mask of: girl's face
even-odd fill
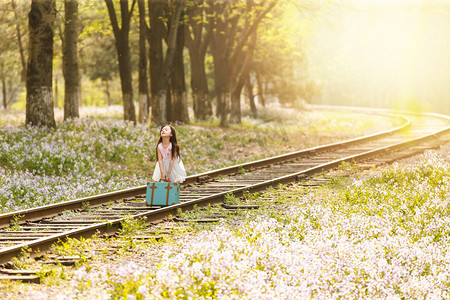
[[[172,132],[170,126],[166,126],[162,128],[161,131],[161,137],[168,137],[172,136]]]

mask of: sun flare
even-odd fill
[[[448,101],[450,94],[448,87],[450,83],[450,36],[447,31],[450,26],[450,2],[438,1],[404,0],[391,1],[385,0],[346,1],[337,9],[332,10],[319,22],[317,35],[313,42],[313,68],[325,82],[324,96],[346,101],[350,105],[390,107],[394,104],[406,105],[410,101],[419,101],[425,110],[430,108],[430,99],[438,99],[444,104]]]

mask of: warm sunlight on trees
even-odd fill
[[[448,105],[450,78],[450,38],[445,29],[450,27],[450,3],[439,0],[340,0],[292,0],[286,1],[264,0],[242,0],[224,1],[202,0],[139,0],[140,11],[136,0],[128,1],[111,0],[99,1],[78,0],[78,20],[76,32],[77,52],[71,60],[78,59],[78,77],[79,105],[124,105],[124,120],[136,122],[136,105],[139,109],[139,122],[163,123],[176,121],[185,123],[192,119],[201,120],[217,116],[223,126],[233,123],[240,124],[242,111],[249,109],[255,116],[260,105],[302,106],[306,103],[393,107],[419,107],[423,109],[450,112]],[[28,56],[27,46],[34,37],[28,33],[28,13],[31,7],[30,3],[13,0],[0,4],[0,29],[6,38],[0,41],[1,109],[25,109],[27,100],[24,79],[25,61]],[[69,30],[72,23],[63,24],[66,11],[63,0],[56,0],[55,35],[60,37],[45,51],[53,51],[52,70],[32,70],[29,76],[50,76],[53,83],[47,83],[56,106],[62,107],[61,99],[71,94],[61,71],[64,61],[64,31]],[[30,51],[39,51],[31,46]]]

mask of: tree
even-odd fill
[[[248,72],[248,67],[251,62],[251,58],[253,51],[244,51],[244,47],[252,48],[254,45],[249,47],[248,42],[249,37],[256,31],[261,20],[272,10],[276,3],[271,1],[267,3],[265,0],[261,1],[258,5],[254,5],[253,0],[247,0],[245,5],[237,1],[229,2],[220,2],[210,1],[210,18],[209,24],[213,27],[213,37],[211,45],[211,50],[214,60],[214,68],[217,98],[218,100],[217,108],[221,126],[228,126],[229,121],[236,123],[240,123],[241,114],[240,107],[240,92],[246,77],[244,72]],[[231,120],[229,120],[230,110],[231,105]],[[240,20],[243,15],[245,20]],[[256,35],[254,42],[256,44]]]
[[[32,0],[29,15],[29,41],[27,72],[26,87],[27,87],[26,108],[26,124],[53,127],[56,125],[54,117],[52,89],[52,70],[53,48],[53,28],[56,15],[55,2],[44,0]]]
[[[100,105],[104,104],[108,106],[112,104],[123,104],[122,94],[120,84],[118,61],[114,35],[112,29],[108,11],[106,6],[101,2],[79,2],[79,49],[79,60],[80,68],[79,73],[85,75],[89,80],[94,81],[100,79],[105,96],[105,98],[99,97],[90,97],[89,90],[83,100],[90,105]],[[80,87],[80,97],[82,90]],[[113,82],[118,84],[110,84]]]
[[[256,44],[257,28],[262,20],[275,6],[277,2],[269,2],[265,8],[266,1],[262,1],[259,5],[254,5],[253,0],[247,0],[244,26],[237,45],[231,57],[231,61],[230,65],[231,69],[229,73],[231,85],[231,122],[237,124],[241,123],[240,95],[246,79],[247,80],[253,56],[253,52]],[[244,51],[245,44],[247,47],[247,51]],[[249,41],[247,40],[251,37]],[[244,63],[239,63],[240,61]]]
[[[224,127],[229,125],[228,119],[229,113],[230,93],[227,73],[229,68],[229,50],[227,46],[230,40],[234,41],[235,29],[239,18],[239,14],[233,14],[231,7],[231,2],[216,2],[212,0],[209,0],[208,15],[208,25],[211,26],[211,31],[213,32],[210,46],[214,64],[214,78],[217,103],[216,108],[216,115],[220,117],[220,125]]]
[[[21,77],[21,81],[25,83],[26,75],[26,65],[25,52],[24,47],[22,41],[22,32],[20,26],[21,22],[16,9],[17,6],[14,0],[11,0],[11,3],[14,14],[14,22],[16,26],[17,38],[17,39],[21,61],[22,68]]]
[[[124,109],[124,120],[136,123],[136,114],[133,99],[132,82],[131,57],[129,43],[129,35],[131,18],[136,1],[136,0],[132,1],[130,10],[128,0],[120,0],[121,14],[121,28],[119,26],[116,14],[112,0],[105,0],[110,18],[113,30],[118,57],[120,77],[121,81]]]
[[[79,107],[78,103],[79,95],[79,85],[78,62],[77,51],[78,35],[77,31],[78,27],[78,4],[77,0],[64,0],[65,8],[65,24],[64,29],[63,52],[63,71],[65,83],[64,115],[64,120],[72,118],[79,118]]]
[[[173,71],[171,75],[171,92],[172,108],[171,121],[177,121],[185,123],[189,123],[189,118],[187,100],[185,79],[184,60],[183,52],[185,43],[185,31],[184,26],[185,26],[182,22],[177,30],[176,45],[173,63]],[[180,18],[183,19],[183,16]]]
[[[271,18],[265,18],[258,28],[258,44],[265,46],[255,48],[251,70],[252,78],[256,81],[258,93],[258,102],[264,106],[266,103],[266,97],[270,97],[278,99],[279,103],[285,105],[296,105],[308,100],[313,96],[319,93],[318,86],[309,78],[308,67],[303,39],[305,35],[311,35],[310,26],[304,26],[307,20],[303,20],[303,29],[301,22],[294,22],[299,19],[302,13],[311,12],[316,12],[317,8],[313,5],[306,4],[297,10],[288,2],[279,3],[271,13]]]
[[[242,89],[245,83],[249,84],[250,78],[249,76],[251,64],[253,58],[253,54],[256,43],[257,34],[256,29],[251,35],[251,39],[248,45],[246,53],[243,55],[245,58],[242,64],[242,68],[234,86],[231,95],[231,122],[237,124],[241,124],[241,117],[240,100]],[[254,116],[256,113],[256,107],[252,101],[250,103]],[[251,90],[248,91],[251,93]]]
[[[151,95],[152,119],[157,123],[159,113],[158,110],[158,94],[161,89],[161,83],[162,85],[161,77],[163,66],[163,60],[164,56],[163,51],[163,38],[166,33],[163,20],[167,12],[167,3],[160,0],[149,0],[148,4],[150,20],[150,28],[148,32],[148,40],[150,45],[149,50],[149,58],[150,62],[149,67],[151,90]]]
[[[202,120],[207,118],[212,115],[212,107],[210,99],[205,67],[205,58],[208,45],[210,41],[212,30],[212,26],[207,26],[206,13],[206,5],[204,0],[195,0],[187,4],[186,45],[189,51],[190,61],[191,84],[194,114],[195,118]]]
[[[139,64],[138,68],[139,78],[139,88],[138,86],[139,94],[139,123],[144,123],[148,120],[149,110],[148,88],[147,67],[146,37],[147,26],[145,18],[146,14],[145,9],[145,4],[144,0],[138,0],[139,16]]]
[[[21,87],[25,77],[22,77],[23,68],[21,68],[20,59],[17,47],[17,41],[13,38],[4,38],[0,44],[0,73],[1,95],[1,106],[7,111],[15,98],[16,93]],[[17,33],[17,29],[21,21],[15,15],[11,13],[11,6],[6,2],[5,4],[0,4],[0,30],[5,37],[14,37]],[[17,27],[10,26],[10,24],[17,24]]]
[[[162,19],[166,14],[168,7],[167,3],[160,0],[149,0],[150,21],[151,23],[149,34],[150,48],[150,69],[151,81],[152,103],[152,114],[156,124],[161,125],[165,123],[169,120],[170,108],[169,82],[176,48],[177,35],[180,17],[183,6],[183,0],[174,0],[174,8],[170,20],[169,29],[167,34]],[[165,34],[167,36],[166,43],[167,47],[166,54],[163,58],[162,40]]]

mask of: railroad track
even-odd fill
[[[31,251],[31,256],[36,256],[46,252],[55,242],[69,238],[89,237],[97,233],[109,236],[113,235],[118,231],[125,220],[131,218],[143,218],[149,224],[154,224],[170,216],[175,216],[179,210],[184,211],[200,206],[222,203],[229,193],[238,198],[247,192],[257,192],[279,184],[284,184],[304,179],[312,175],[337,167],[344,162],[362,162],[370,160],[370,164],[388,162],[436,146],[439,142],[439,137],[450,132],[450,117],[434,114],[414,114],[390,115],[401,120],[401,126],[375,134],[342,142],[312,148],[216,170],[188,177],[182,187],[179,204],[168,207],[151,207],[146,205],[145,200],[146,185],[138,187],[36,208],[0,214],[0,264],[5,264],[20,254],[24,247]],[[378,113],[389,114],[380,110]]]

